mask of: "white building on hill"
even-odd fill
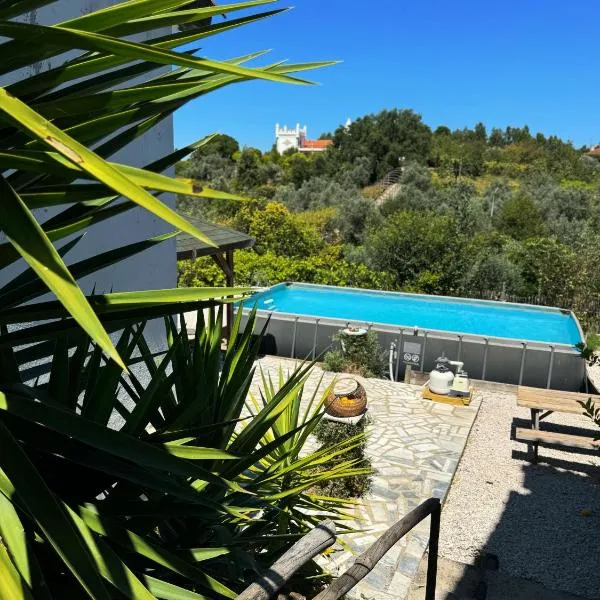
[[[289,129],[286,125],[282,127],[277,123],[275,127],[276,143],[276,147],[279,155],[290,149],[296,149],[300,152],[304,152],[308,153],[325,151],[334,142],[331,140],[311,140],[307,139],[307,126],[301,128],[299,123],[294,129]]]

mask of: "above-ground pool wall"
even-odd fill
[[[564,346],[556,346],[552,352],[550,344],[530,343],[493,339],[486,340],[476,336],[462,336],[462,342],[458,335],[441,332],[419,332],[415,338],[413,330],[404,330],[403,337],[398,329],[384,327],[371,327],[377,332],[379,341],[387,354],[393,341],[398,344],[402,341],[419,341],[424,351],[422,370],[428,372],[434,368],[436,359],[443,353],[452,360],[460,359],[465,365],[465,369],[473,379],[512,384],[520,384],[535,387],[579,391],[583,384],[585,376],[585,363],[576,351]],[[320,358],[332,345],[332,337],[346,324],[323,320],[287,315],[283,316],[273,314],[269,323],[264,351],[279,356],[303,359]],[[268,313],[258,312],[256,330],[260,332],[268,317]],[[393,363],[394,370],[402,378],[404,366],[395,359]],[[246,314],[241,321],[244,327],[247,319]]]

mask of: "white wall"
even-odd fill
[[[83,279],[81,283],[86,292],[90,292],[94,286],[97,292],[140,290],[147,289],[158,289],[176,286],[176,250],[174,239],[164,242],[159,246]],[[174,228],[140,208],[136,208],[124,214],[88,229],[86,236],[66,257],[67,264],[100,252],[167,232]],[[171,152],[174,148],[172,119],[168,118],[152,130],[120,151],[111,160],[136,166],[142,166]],[[51,24],[118,3],[117,0],[60,0],[51,5],[29,13],[27,21],[44,24]],[[46,70],[65,60],[66,55],[29,67],[22,72],[0,81],[4,85],[15,79]],[[18,272],[24,268],[21,260],[18,265],[0,272],[0,286]],[[38,218],[42,221],[56,213],[58,209],[38,211]],[[157,344],[161,339],[160,328],[155,326],[149,332]],[[174,197],[163,196],[162,201],[174,207]],[[164,30],[158,33],[163,36],[169,30]]]
[[[284,152],[293,148],[297,149],[299,145],[299,137],[295,134],[279,134],[276,139],[276,147],[279,154],[282,155]]]

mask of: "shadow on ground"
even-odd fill
[[[494,558],[488,566],[500,565],[498,570],[489,570],[441,559],[438,577],[438,600],[463,600],[475,598],[481,600],[600,600],[600,472],[586,458],[587,452],[579,450],[561,453],[561,458],[544,456],[544,448],[540,446],[540,460],[539,464],[522,463],[525,493],[512,491],[506,499],[504,511],[481,551],[481,556]],[[421,600],[426,597],[424,587],[426,564],[423,560],[408,596],[408,600]],[[517,460],[527,460],[529,455],[525,445],[523,452],[513,450],[512,457]],[[579,498],[579,508],[573,511],[573,495]],[[536,580],[540,572],[545,572],[544,585]],[[516,418],[513,426],[528,425]],[[547,430],[561,430],[560,426],[548,425]],[[468,507],[465,507],[465,519],[468,519]],[[577,433],[571,428],[569,433]]]

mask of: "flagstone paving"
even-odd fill
[[[354,509],[355,520],[352,525],[365,532],[345,537],[349,549],[335,552],[323,560],[324,567],[334,576],[342,574],[352,563],[355,556],[368,548],[390,527],[422,502],[431,497],[445,498],[479,408],[479,401],[476,397],[468,408],[424,401],[420,396],[420,387],[382,380],[358,378],[367,392],[370,421],[367,430],[368,438],[366,452],[371,459],[375,472],[371,493]],[[397,544],[364,580],[359,583],[346,597],[350,599],[373,600],[402,600],[408,592],[409,586],[428,543],[429,523],[428,518]],[[263,371],[275,378],[281,365],[286,372],[294,368],[294,361],[266,356],[258,361]],[[309,398],[323,375],[323,390],[336,375],[315,367],[305,387],[305,396]],[[260,373],[258,369],[253,384],[255,391],[260,384]]]

